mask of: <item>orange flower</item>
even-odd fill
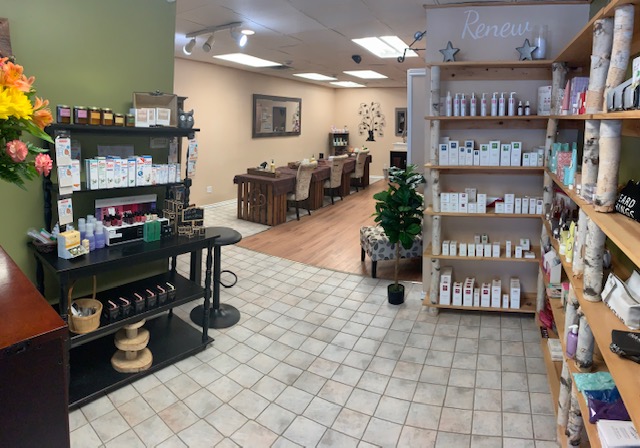
[[[47,106],[49,105],[49,101],[36,97],[34,108],[33,119],[34,123],[41,129],[43,129],[48,125],[53,122],[53,119],[51,111]]]
[[[35,77],[27,78],[23,73],[23,67],[9,61],[4,58],[0,65],[2,69],[0,72],[0,85],[8,87],[14,87],[24,92],[30,92],[34,81],[35,81]]]

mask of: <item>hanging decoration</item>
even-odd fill
[[[375,102],[369,104],[361,102],[358,113],[362,119],[358,126],[359,134],[361,135],[368,134],[368,137],[366,141],[375,141],[375,135],[382,137],[384,136],[383,129],[386,124],[385,117],[381,112],[381,107],[379,103]]]
[[[448,41],[446,48],[442,49],[438,51],[443,54],[444,57],[443,62],[455,62],[455,55],[459,52],[459,48],[454,48],[452,45],[451,41]]]
[[[523,46],[519,47],[516,47],[516,49],[519,53],[520,55],[519,59],[520,61],[529,60],[533,60],[533,56],[532,53],[539,47],[530,45],[529,39],[525,39]]]

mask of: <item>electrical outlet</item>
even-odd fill
[[[206,192],[208,193],[212,193],[213,189],[212,186],[207,186],[206,188]]]

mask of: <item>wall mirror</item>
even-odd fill
[[[257,94],[253,94],[253,119],[252,138],[287,136],[298,136],[301,132],[301,98],[295,98],[272,96]]]

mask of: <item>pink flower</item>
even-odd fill
[[[52,161],[49,155],[41,153],[36,156],[35,161],[35,167],[38,173],[47,176],[50,172],[52,168]]]
[[[19,140],[14,140],[6,143],[6,152],[14,162],[19,163],[23,161],[26,157],[28,153],[28,149],[25,143]]]

